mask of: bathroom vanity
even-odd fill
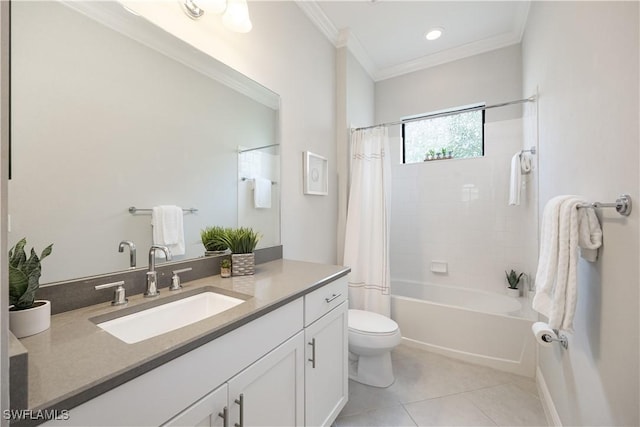
[[[330,425],[348,400],[347,287],[346,276],[349,268],[285,260],[278,260],[256,266],[256,275],[224,279],[214,276],[185,283],[182,291],[170,292],[162,286],[160,296],[153,299],[155,305],[204,288],[246,300],[241,304],[193,324],[129,345],[96,325],[96,319],[118,316],[149,305],[149,300],[139,295],[130,296],[127,307],[111,307],[108,303],[87,307],[53,316],[51,330],[20,340],[29,353],[29,408],[33,410],[68,410],[64,420],[50,420],[44,425],[105,425],[230,426],[269,425],[273,426]],[[22,422],[29,426],[43,421],[30,420]]]

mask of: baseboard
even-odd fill
[[[536,382],[538,391],[548,424],[549,426],[562,427],[562,422],[553,402],[552,398],[541,371],[538,365],[536,369]]]

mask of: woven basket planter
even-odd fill
[[[231,254],[232,262],[232,275],[235,276],[253,275],[255,271],[255,253],[250,253],[246,254]]]

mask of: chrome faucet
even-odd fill
[[[128,240],[124,240],[119,243],[119,247],[118,249],[121,254],[124,251],[124,247],[127,246],[129,247],[130,255],[130,268],[135,268],[136,266],[136,248],[135,244],[131,241]]]
[[[169,261],[173,258],[171,252],[167,246],[161,245],[151,245],[149,252],[149,271],[145,274],[147,274],[147,288],[144,297],[154,297],[159,295],[159,292],[157,288],[157,273],[155,267],[155,250],[162,250],[166,257],[167,261]]]

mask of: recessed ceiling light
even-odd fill
[[[437,27],[439,28],[434,28],[428,31],[425,36],[426,39],[432,41],[437,39],[440,38],[443,33],[444,29]]]

